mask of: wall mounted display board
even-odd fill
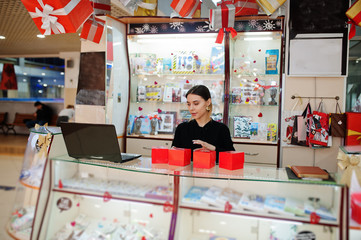
[[[348,31],[347,18],[345,14],[349,6],[349,1],[329,0],[314,1],[308,0],[290,0],[289,37],[289,63],[288,74],[294,76],[345,76],[347,73],[347,51]]]

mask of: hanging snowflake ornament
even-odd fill
[[[150,31],[150,25],[148,24],[143,24],[142,28],[144,32],[146,32]]]
[[[266,30],[274,30],[275,28],[275,23],[274,25],[273,21],[269,20],[266,20],[263,24],[263,29]]]
[[[239,31],[244,30],[245,26],[243,23],[237,23],[235,27],[236,30]]]
[[[204,28],[201,26],[197,26],[195,30],[197,32],[205,32]]]
[[[166,24],[161,24],[160,28],[161,28],[162,31],[166,31],[168,29],[168,25]]]
[[[179,28],[179,32],[186,32],[186,28],[183,26]]]
[[[150,33],[154,34],[158,33],[158,28],[155,26],[151,26],[150,31]]]
[[[135,28],[135,32],[138,34],[140,34],[144,33],[144,30],[141,28]]]
[[[252,28],[256,28],[260,25],[259,24],[257,20],[250,20],[248,23],[248,25]]]
[[[179,30],[182,26],[183,28],[183,22],[171,22],[170,24],[169,22],[170,28]]]

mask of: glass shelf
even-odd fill
[[[293,180],[289,180],[285,169],[279,169],[268,167],[245,166],[244,169],[230,171],[225,169],[220,168],[217,166],[211,169],[203,169],[193,168],[192,164],[182,167],[165,164],[151,164],[151,158],[142,157],[125,163],[116,163],[108,161],[104,161],[85,159],[75,159],[66,155],[51,158],[52,161],[57,161],[72,162],[76,163],[110,168],[138,172],[154,174],[169,175],[184,177],[204,178],[215,179],[224,179],[235,180],[252,181],[273,182],[296,183],[302,183],[322,185],[343,186],[343,185],[336,182],[326,181]],[[338,174],[334,173],[329,173],[334,179],[338,179]]]

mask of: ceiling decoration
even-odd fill
[[[6,37],[6,39],[0,40],[0,57],[7,57],[46,56],[58,56],[59,52],[76,51],[80,51],[80,43],[81,45],[79,34],[82,31],[79,29],[78,33],[73,33],[50,35],[42,39],[36,36],[40,33],[30,16],[28,12],[20,0],[0,0],[0,35]],[[118,0],[119,4],[115,2],[111,7],[111,16],[116,17],[125,16],[129,16],[129,13]]]

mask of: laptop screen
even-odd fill
[[[117,162],[122,162],[120,150],[114,125],[108,124],[99,124],[77,123],[67,123],[63,122],[65,123],[61,123],[61,128],[63,135],[65,143],[69,156],[76,158],[85,158],[103,160]]]

